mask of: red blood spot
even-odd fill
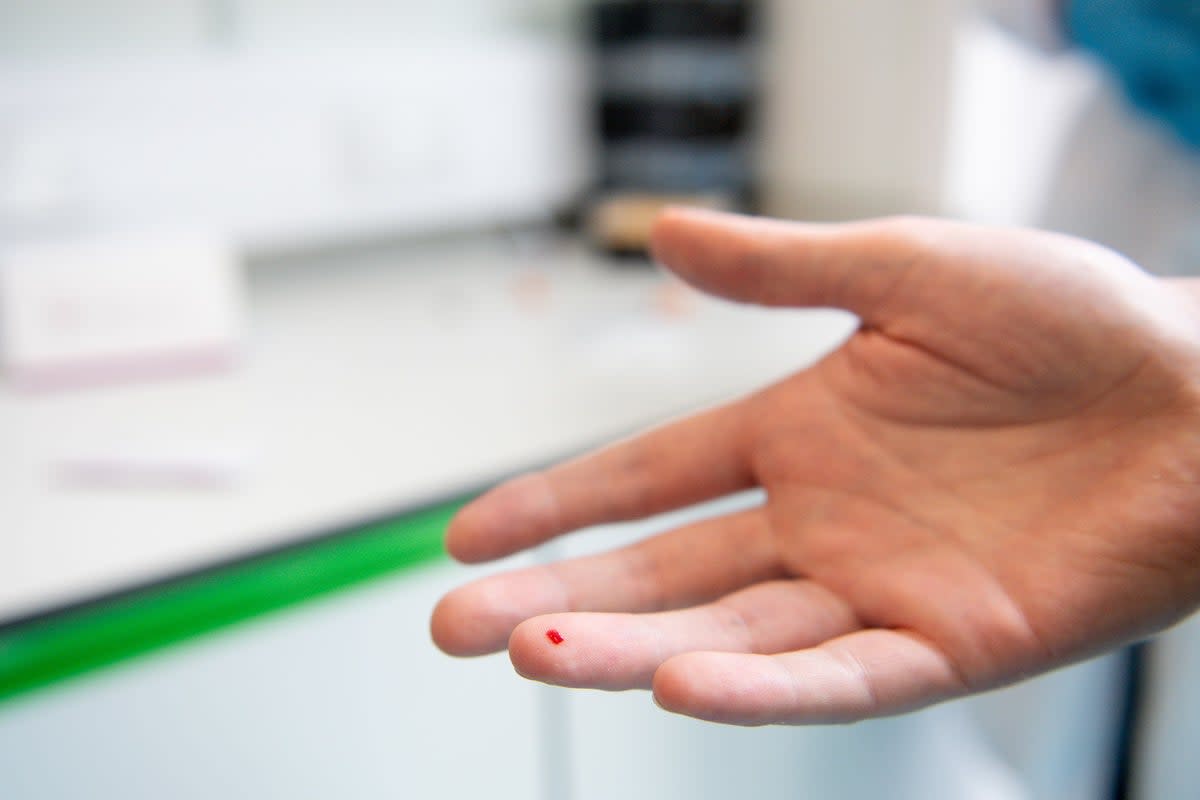
[[[561,644],[564,640],[560,633],[555,629],[550,629],[546,631],[546,637],[555,645]]]

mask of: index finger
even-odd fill
[[[449,553],[462,562],[488,561],[533,546],[567,532],[592,525],[641,518],[753,487],[755,480],[746,450],[745,406],[739,402],[710,409],[654,429],[566,463],[507,481],[463,508],[448,525],[446,544]]]

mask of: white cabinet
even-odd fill
[[[428,643],[428,613],[441,592],[464,579],[461,569],[443,564],[400,575],[183,644],[84,678],[0,705],[0,798],[7,800],[75,800],[79,798],[126,800],[270,798],[406,798],[537,797],[541,791],[540,692],[544,690],[515,676],[505,655],[472,662],[449,659]]]

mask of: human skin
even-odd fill
[[[655,226],[656,258],[696,288],[738,301],[769,306],[846,308],[862,320],[856,333],[817,364],[738,401],[696,414],[566,463],[504,483],[464,508],[449,525],[447,549],[469,564],[495,559],[590,525],[640,518],[753,487],[766,490],[760,507],[685,526],[612,552],[489,576],[448,593],[432,614],[432,638],[447,653],[472,656],[507,648],[518,672],[532,679],[571,687],[652,688],[656,703],[671,711],[715,721],[744,724],[837,722],[893,714],[1016,681],[1162,630],[1200,606],[1200,292],[1194,282],[1154,279],[1112,251],[1067,236],[914,218],[822,226],[672,209]],[[549,628],[562,633],[561,646],[546,640]]]

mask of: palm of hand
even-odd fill
[[[704,718],[747,723],[844,719],[894,712],[1012,680],[1166,624],[1200,601],[1200,536],[1187,532],[1200,513],[1196,492],[1200,422],[1186,367],[1197,359],[1186,343],[1187,318],[1153,281],[1109,254],[1069,240],[906,220],[838,233],[682,215],[659,231],[662,257],[691,281],[731,296],[772,304],[837,304],[860,313],[865,326],[822,363],[735,404],[659,430],[586,459],[502,487],[463,513],[451,531],[450,548],[471,561],[508,552],[585,524],[644,515],[754,484],[767,489],[764,507],[694,525],[614,553],[487,579],[448,595],[434,615],[434,636],[445,650],[466,654],[497,649],[509,635],[513,662],[528,676],[567,685],[625,688],[653,684],[660,704]],[[587,651],[549,646],[542,634],[550,626],[592,643]]]

